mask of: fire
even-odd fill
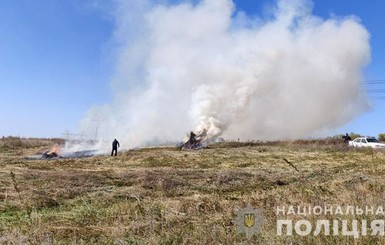
[[[59,145],[54,145],[51,149],[50,151],[45,151],[47,152],[43,153],[42,158],[44,159],[61,158],[60,154],[59,156],[60,149]]]
[[[59,155],[60,149],[61,148],[57,145],[54,145],[51,149],[48,154],[54,154]]]
[[[207,133],[207,131],[208,130],[204,129],[199,132],[200,133],[195,134],[192,130],[188,136],[187,134],[181,146],[182,149],[199,149],[203,147],[202,143],[208,140]]]

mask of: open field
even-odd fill
[[[48,140],[26,140],[14,143],[0,138],[0,243],[11,244],[200,244],[249,244],[244,234],[237,234],[236,227],[233,223],[236,210],[244,207],[249,203],[255,208],[261,208],[266,221],[261,232],[252,238],[250,244],[385,244],[384,236],[361,236],[356,239],[350,236],[326,236],[322,234],[317,236],[276,236],[276,206],[314,206],[321,205],[382,206],[384,202],[385,178],[385,151],[375,151],[371,149],[351,149],[340,143],[323,141],[309,141],[254,143],[221,143],[199,151],[181,151],[174,148],[154,148],[122,152],[115,158],[104,156],[76,159],[36,160],[24,160],[25,156],[46,150],[55,142]],[[385,219],[376,215],[356,217],[352,214],[346,219]],[[310,219],[335,219],[322,215]]]

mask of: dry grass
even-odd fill
[[[4,157],[5,155],[12,156],[21,156],[28,153],[33,154],[37,149],[40,153],[44,149],[50,149],[54,144],[63,145],[65,140],[61,139],[48,139],[30,138],[26,138],[14,137],[8,136],[10,137],[4,137],[0,138],[0,152]]]
[[[17,143],[18,139],[2,139],[0,153],[0,243],[13,244],[31,243],[36,244],[46,243],[61,244],[75,243],[86,244],[247,244],[245,236],[237,233],[232,221],[235,217],[235,211],[248,203],[263,210],[267,221],[261,233],[253,237],[251,243],[259,244],[384,244],[385,238],[368,236],[355,239],[351,237],[335,236],[277,237],[276,232],[276,206],[295,205],[338,205],[379,206],[383,204],[385,184],[385,151],[350,149],[334,140],[295,141],[289,142],[238,142],[222,143],[200,151],[181,151],[174,148],[154,148],[124,152],[114,159],[106,156],[76,159],[40,160],[24,160],[23,157],[33,151],[37,152],[54,143],[50,140],[30,140],[20,139],[22,143]]]

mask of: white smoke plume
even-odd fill
[[[229,139],[289,139],[320,135],[349,121],[367,108],[366,98],[360,93],[363,67],[370,61],[369,35],[356,16],[323,18],[312,15],[312,2],[304,0],[278,1],[270,17],[250,17],[238,11],[232,0],[203,0],[196,3],[185,1],[174,4],[166,2],[141,1],[117,1],[115,14],[116,28],[114,39],[118,46],[116,50],[116,70],[112,85],[114,98],[111,103],[103,106],[91,108],[82,122],[84,131],[95,130],[95,120],[98,120],[98,136],[108,140],[118,138],[125,149],[149,143],[163,143],[179,141],[188,131],[208,130],[208,136],[214,138],[220,135]]]

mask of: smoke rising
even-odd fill
[[[83,131],[91,135],[95,133],[95,120],[99,121],[96,136],[109,140],[118,137],[123,147],[129,148],[149,143],[153,144],[180,141],[184,134],[192,130],[197,131],[206,129],[210,139],[220,136],[231,139],[287,139],[320,135],[344,124],[368,108],[366,98],[360,93],[363,68],[370,60],[369,34],[355,16],[322,19],[312,14],[312,3],[304,0],[278,1],[271,15],[267,18],[250,17],[239,11],[231,0],[204,0],[194,4],[187,1],[177,4],[142,1],[117,1],[115,14],[117,27],[114,36],[116,44],[116,72],[111,84],[115,99],[110,104],[91,108],[81,123]]]

